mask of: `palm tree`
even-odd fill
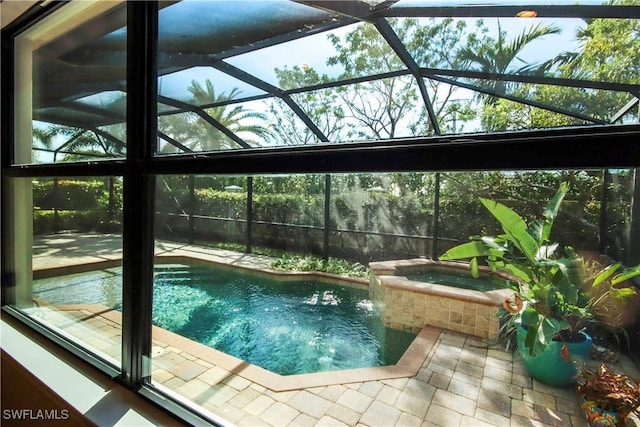
[[[62,161],[68,161],[83,160],[99,158],[111,158],[124,156],[125,143],[109,133],[116,131],[115,133],[124,135],[125,129],[125,124],[118,124],[114,125],[110,125],[110,132],[98,129],[94,130],[90,130],[74,127],[62,125],[51,125],[46,128],[33,128],[33,146],[36,150],[40,149],[52,152],[54,162],[58,160],[58,154],[63,154]],[[62,144],[57,147],[53,146],[56,139],[63,140]]]
[[[237,135],[242,137],[244,141],[253,146],[263,145],[261,141],[268,140],[271,134],[270,130],[263,125],[267,118],[266,114],[249,110],[239,104],[227,104],[203,109],[213,119]],[[216,150],[233,148],[237,145],[221,132],[201,117],[197,116],[193,118],[196,127],[193,131],[191,148],[200,151]],[[206,79],[203,86],[194,79],[188,89],[192,96],[191,103],[200,106],[224,104],[238,97],[242,92],[237,88],[233,88],[228,94],[224,92],[217,94],[211,80]]]
[[[561,29],[556,24],[550,25],[538,24],[522,31],[517,37],[509,41],[506,37],[506,32],[502,30],[498,20],[498,39],[489,38],[476,47],[464,47],[459,52],[459,57],[469,69],[488,73],[503,74],[507,73],[514,74],[534,74],[544,71],[545,66],[537,64],[529,64],[519,57],[524,48],[531,42],[547,35],[560,33]],[[481,86],[494,92],[504,94],[510,87],[510,83],[503,80],[491,80],[493,81],[480,83]],[[487,96],[487,102],[494,104],[497,100],[496,96]],[[515,65],[517,61],[523,64],[520,68]]]

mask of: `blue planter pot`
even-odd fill
[[[584,337],[584,341],[578,342],[570,342],[566,343],[568,348],[571,360],[568,362],[561,358],[561,349],[564,342],[558,341],[554,341],[540,354],[536,356],[530,356],[524,345],[526,330],[522,325],[518,326],[517,339],[519,351],[526,369],[529,374],[535,379],[541,382],[549,385],[561,387],[577,383],[574,377],[579,373],[574,362],[580,362],[588,360],[590,357],[592,345],[592,338],[587,334],[581,333]]]

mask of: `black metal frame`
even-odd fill
[[[157,80],[158,2],[133,2],[127,2],[127,77],[128,81],[127,112],[127,153],[125,159],[57,164],[13,165],[13,60],[14,56],[13,39],[20,31],[63,4],[58,2],[31,11],[2,31],[2,178],[57,176],[122,176],[124,182],[123,255],[123,328],[121,380],[129,387],[158,402],[165,398],[148,386],[151,333],[151,303],[153,259],[154,176],[166,174],[241,174],[365,172],[490,170],[585,168],[640,168],[640,125],[582,127],[548,130],[412,138],[389,141],[334,145],[322,144],[300,148],[247,149],[240,152],[207,153],[154,156],[157,122]],[[115,371],[93,354],[67,341],[10,307],[3,307],[6,311],[113,376]],[[400,73],[432,78],[446,74],[437,70],[419,69],[396,44],[393,32],[380,20],[378,26],[411,70]],[[429,8],[430,16],[469,16],[481,16],[481,8]],[[172,403],[185,419],[206,420],[180,404]],[[596,13],[601,17],[603,10],[572,6],[571,15]],[[570,10],[559,7],[543,9],[545,13],[565,16]],[[491,9],[491,17],[498,12],[512,17],[514,8]],[[612,15],[628,17],[629,9],[620,8],[609,11]],[[275,95],[286,101],[289,94],[304,91],[298,90],[280,91]],[[393,17],[401,9],[392,7],[379,13]],[[8,287],[6,265],[2,259],[3,288]],[[338,6],[344,2],[313,2],[326,7]],[[347,83],[343,81],[322,86],[333,87]],[[316,135],[326,142],[321,132],[316,130]],[[6,226],[4,214],[2,226]],[[471,74],[464,77],[479,77]]]
[[[165,112],[160,115],[194,112],[241,147],[247,149],[251,147],[231,131],[211,118],[203,109],[267,98],[282,99],[321,142],[329,142],[327,138],[291,97],[292,94],[349,85],[357,83],[405,75],[412,75],[417,84],[435,135],[441,135],[440,127],[433,110],[423,79],[428,78],[479,93],[503,98],[598,125],[607,125],[607,121],[574,111],[565,110],[554,106],[494,91],[469,82],[459,81],[455,78],[482,80],[499,80],[512,82],[577,87],[628,92],[636,98],[628,103],[632,107],[640,96],[640,89],[638,85],[527,75],[499,74],[468,70],[455,70],[424,68],[419,67],[385,18],[422,16],[433,17],[449,16],[454,17],[513,17],[521,10],[532,10],[542,17],[582,17],[629,18],[640,17],[637,6],[586,6],[548,5],[440,7],[424,6],[404,6],[394,0],[384,1],[373,7],[364,2],[352,2],[329,0],[294,0],[298,3],[339,14],[340,19],[314,25],[312,30],[295,31],[253,43],[234,42],[237,46],[211,55],[182,53],[158,52],[158,57],[163,59],[163,63],[170,63],[170,72],[197,66],[210,66],[262,90],[265,94],[235,99],[216,104],[199,106],[160,96],[157,101],[178,108],[174,111]],[[373,24],[408,69],[398,71],[342,80],[287,90],[280,89],[223,61],[228,57],[283,43],[307,36],[309,31],[317,33],[348,25],[356,22],[368,22]],[[116,113],[99,108],[66,101],[59,104],[78,111],[102,115],[101,123],[85,123],[47,113],[41,117],[52,122],[83,128],[95,129],[100,125],[121,122],[121,117]],[[185,152],[190,152],[184,145],[161,134],[162,139]],[[628,110],[626,105],[610,119],[613,124]],[[162,75],[167,70],[158,70],[158,75]],[[118,17],[118,12],[110,15]]]
[[[153,228],[154,178],[141,172],[141,166],[152,157],[157,125],[157,76],[158,2],[127,2],[127,79],[128,83],[127,110],[127,155],[123,180],[123,274],[122,373],[126,384],[131,388],[138,388],[150,375],[151,321],[154,251]]]

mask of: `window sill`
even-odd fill
[[[179,426],[184,424],[180,421],[138,395],[118,384],[104,374],[85,362],[59,348],[3,312],[0,321],[0,348],[27,371],[63,400],[62,406],[68,405],[69,414],[78,412],[97,425],[163,426]],[[3,416],[10,416],[6,409],[22,410],[30,407],[26,404],[25,408],[3,408]],[[27,417],[37,417],[38,413],[33,411],[22,414]],[[31,405],[32,409],[45,411],[54,409],[49,407],[35,408]],[[66,416],[58,410],[58,415]]]

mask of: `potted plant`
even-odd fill
[[[484,258],[491,271],[502,273],[494,278],[514,292],[514,298],[504,302],[504,308],[512,314],[517,330],[518,350],[522,356],[525,367],[534,378],[551,385],[562,386],[575,382],[576,368],[572,362],[580,358],[585,359],[589,357],[591,348],[591,338],[582,330],[588,321],[594,318],[593,304],[583,290],[586,278],[584,264],[571,247],[563,247],[551,241],[551,232],[562,202],[569,188],[568,183],[562,183],[539,219],[527,224],[524,219],[510,208],[496,201],[480,198],[480,202],[499,222],[505,234],[497,236],[473,236],[469,242],[451,248],[442,256],[442,260],[470,259],[469,266],[473,275],[478,278],[478,257]],[[606,293],[615,298],[625,298],[634,292],[633,288],[620,292],[614,286],[640,273],[640,266],[617,274],[621,266],[616,264],[606,267],[592,278],[591,286],[608,286]],[[506,274],[511,279],[501,279]]]
[[[640,414],[640,380],[632,378],[626,375],[617,373],[605,364],[600,364],[597,368],[585,367],[581,370],[578,376],[577,391],[583,402],[581,406],[590,425],[599,427],[612,426],[625,426],[630,413]]]

